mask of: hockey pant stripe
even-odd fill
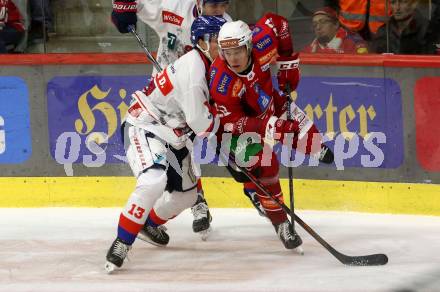
[[[138,233],[146,221],[149,213],[155,203],[164,192],[167,179],[165,170],[152,168],[139,176],[137,180],[136,188],[129,198],[124,208],[121,213],[118,231],[118,236],[123,239],[129,244],[133,243]]]
[[[202,183],[201,178],[198,178],[197,183],[197,193],[203,196],[204,194]]]
[[[134,242],[137,235],[141,229],[143,225],[132,221],[124,216],[125,215],[121,214],[119,219],[118,232],[118,237],[124,241],[126,243],[130,245]]]
[[[150,212],[148,217],[147,220],[147,224],[150,226],[157,227],[157,226],[165,224],[168,220],[165,220],[159,217],[156,213],[154,209],[154,207]]]

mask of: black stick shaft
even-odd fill
[[[293,171],[291,166],[288,167],[289,188],[290,209],[290,214],[291,218],[294,218],[294,197],[293,176]],[[292,121],[293,120],[290,109],[291,105],[290,90],[290,86],[288,83],[286,86],[286,92],[285,92],[287,99],[288,106],[287,109],[287,114],[288,120]],[[292,229],[295,234],[295,220],[291,220],[292,228]],[[289,157],[289,161],[291,161],[292,155],[292,150],[290,150]]]
[[[134,26],[131,25],[128,27],[133,36],[136,38],[139,44],[144,51],[146,55],[148,60],[152,63],[158,72],[161,72],[162,70],[161,66],[160,65],[150,52],[140,37],[135,30]]]

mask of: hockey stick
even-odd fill
[[[158,72],[161,72],[162,70],[161,66],[160,65],[157,61],[152,55],[140,37],[135,30],[135,28],[133,25],[129,25],[128,28],[129,30],[132,34],[137,40],[139,44],[143,49],[146,54],[148,60],[151,62]]]
[[[290,214],[291,218],[294,218],[294,199],[293,178],[293,174],[292,167],[288,165],[288,169],[289,189],[290,209]],[[288,120],[292,121],[292,115],[290,109],[291,104],[290,91],[290,84],[286,84],[286,91],[285,93],[287,97],[288,106],[287,110],[287,114]],[[295,220],[291,220],[293,233],[295,234]],[[290,150],[289,160],[291,160],[292,152],[292,150]]]
[[[277,198],[272,195],[257,179],[243,167],[239,166],[235,161],[235,158],[231,152],[229,158],[223,157],[223,159],[227,160],[232,166],[237,168],[241,170],[245,176],[249,178],[265,195],[269,197],[283,209],[286,213],[290,214],[295,221],[314,238],[328,251],[335,257],[344,265],[357,266],[370,266],[385,265],[388,261],[388,257],[384,254],[377,254],[358,256],[351,256],[341,253],[334,248],[328,243],[319,235],[308,225],[299,217],[293,212],[281,201]],[[227,156],[220,151],[219,156]]]

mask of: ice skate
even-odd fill
[[[144,241],[157,246],[162,247],[166,246],[169,242],[169,236],[166,232],[166,227],[162,225],[160,226],[155,227],[145,224],[139,233],[138,232],[137,238],[138,238]]]
[[[116,268],[120,268],[122,265],[124,261],[127,256],[128,252],[131,248],[131,245],[128,245],[124,243],[121,239],[117,238],[116,238],[114,242],[112,244],[106,256],[107,261],[105,265],[105,270],[106,268],[107,273],[112,273]]]
[[[303,254],[304,253],[301,247],[302,241],[298,234],[296,234],[293,230],[291,223],[287,220],[277,225],[275,225],[275,229],[279,238],[287,250],[288,249],[295,249],[299,254]]]
[[[202,240],[206,240],[209,234],[211,229],[210,227],[210,223],[212,220],[206,200],[200,195],[199,194],[196,203],[191,209],[191,211],[194,217],[193,226],[193,231],[196,233],[200,234]]]

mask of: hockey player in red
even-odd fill
[[[278,68],[277,78],[280,89],[285,90],[289,87],[293,91],[297,86],[299,80],[298,55],[294,53],[288,24],[286,18],[270,13],[258,21],[252,32],[246,23],[239,21],[227,23],[220,29],[219,38],[220,57],[215,60],[210,69],[210,92],[225,132],[230,132],[236,137],[243,134],[256,133],[263,137],[261,145],[262,150],[255,155],[258,159],[256,163],[248,168],[274,196],[283,202],[283,197],[279,180],[279,163],[270,146],[275,141],[282,141],[289,144],[306,154],[321,155],[320,160],[329,163],[333,160],[332,153],[326,146],[322,145],[322,137],[313,123],[293,102],[289,103],[286,96],[273,87],[271,76],[271,67]],[[255,193],[264,209],[267,216],[274,226],[278,236],[287,249],[294,249],[302,244],[301,238],[294,232],[285,212],[270,198],[266,196],[250,181],[244,184],[245,193]],[[285,119],[288,110],[291,114],[292,120]],[[235,153],[237,158],[238,147],[235,148]]]

